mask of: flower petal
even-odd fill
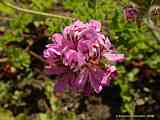
[[[110,53],[106,53],[102,55],[108,60],[112,62],[120,62],[124,60],[125,58],[123,54]]]
[[[65,80],[58,80],[56,84],[55,85],[55,91],[61,93],[63,93],[67,85],[67,81]]]
[[[64,38],[63,39],[63,35],[59,33],[56,33],[52,35],[52,40],[56,42],[58,45],[62,46],[62,42]]]
[[[81,65],[85,64],[85,59],[83,55],[83,54],[80,53],[74,50],[70,50],[72,49],[68,50],[65,54],[64,53],[65,57],[64,61],[65,65],[77,65],[81,66]]]
[[[101,23],[95,20],[90,20],[89,25],[91,27],[97,31],[98,33],[101,29]]]
[[[88,72],[85,68],[81,70],[77,78],[74,83],[76,88],[79,90],[85,89],[84,88],[86,83],[88,79]]]
[[[102,86],[99,80],[99,78],[95,77],[99,75],[97,75],[97,71],[93,71],[95,72],[91,71],[89,74],[89,80],[91,85],[95,91],[96,93],[100,93],[102,89]],[[94,69],[94,68],[93,67],[93,69]]]
[[[105,74],[102,79],[101,83],[104,87],[105,86],[110,84],[110,78],[109,80],[110,77],[114,78],[116,75],[116,73],[117,71],[115,66],[110,66],[110,64],[106,70]]]
[[[92,29],[85,29],[87,30],[83,30],[79,35],[79,39],[88,40],[93,41],[91,42],[95,42],[98,38],[97,32]]]

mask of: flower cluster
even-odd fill
[[[59,92],[63,92],[66,87],[70,88],[75,91],[80,92],[82,92],[88,95],[93,91],[97,93],[99,93],[105,86],[109,85],[110,81],[111,78],[115,77],[117,71],[116,70],[115,66],[112,65],[112,63],[119,62],[124,60],[124,55],[122,54],[117,54],[115,50],[111,49],[113,48],[111,43],[109,39],[103,35],[100,31],[101,29],[101,25],[99,21],[93,20],[87,23],[84,23],[78,20],[71,25],[66,27],[63,32],[62,34],[58,33],[53,34],[52,39],[52,43],[47,45],[47,49],[44,50],[44,56],[46,60],[47,60],[49,64],[46,68],[48,73],[50,74],[59,76],[60,78],[57,82],[55,86],[55,90]],[[108,64],[102,65],[102,64],[104,60],[106,60]]]

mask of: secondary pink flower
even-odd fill
[[[127,21],[136,21],[136,20],[138,16],[138,12],[137,8],[136,8],[131,5],[124,8],[124,16]]]
[[[100,31],[101,29],[101,25],[99,21],[93,20],[87,23],[84,23],[78,20],[75,22],[71,25],[66,27],[64,30],[62,34],[58,33],[53,34],[52,39],[52,43],[46,46],[47,50],[44,50],[44,56],[48,62],[49,64],[46,68],[49,74],[51,74],[56,75],[60,77],[55,86],[55,90],[58,92],[63,92],[65,88],[70,88],[78,92],[82,92],[88,95],[93,91],[97,93],[101,92],[102,88],[110,84],[111,78],[115,77],[117,72],[115,66],[112,65],[112,63],[124,61],[124,55],[122,54],[117,54],[116,51],[111,49],[112,45],[109,39],[103,35]],[[102,66],[102,62],[100,61],[104,60],[105,58],[109,63]]]

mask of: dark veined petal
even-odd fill
[[[84,68],[85,69],[82,69],[77,77],[77,78],[74,82],[74,84],[77,90],[83,90],[87,81],[88,81],[88,76],[89,78],[88,74],[89,75],[88,71]]]
[[[101,81],[100,81],[100,78],[96,77],[99,76],[99,74],[98,71],[95,68],[92,68],[93,70],[92,71],[90,71],[90,73],[89,73],[89,79],[92,88],[92,86],[96,93],[100,93],[103,88],[102,88]],[[94,70],[95,69],[95,70]]]
[[[82,40],[90,40],[91,42],[95,42],[98,38],[98,36],[96,31],[92,29],[87,29],[83,30],[79,35],[79,38]]]

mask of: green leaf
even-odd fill
[[[15,120],[11,112],[2,108],[0,108],[0,120]]]
[[[26,114],[22,113],[20,113],[20,114],[16,116],[15,120],[30,120],[27,116]]]
[[[2,3],[0,3],[0,12],[6,15],[14,15],[14,11],[15,12],[13,9],[6,6]]]

